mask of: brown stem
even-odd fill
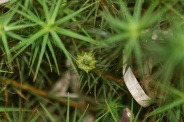
[[[53,100],[54,100],[63,104],[67,104],[66,105],[68,104],[67,100],[61,98],[53,97],[52,95],[52,97],[48,95],[49,94],[45,91],[37,89],[29,85],[21,84],[15,81],[4,78],[0,78],[0,82],[5,82],[3,83],[7,85],[11,85],[18,88],[19,88],[23,90],[30,91],[37,95],[39,95],[46,98]],[[70,101],[69,104],[71,107],[76,107],[80,108],[85,109],[88,105],[82,103],[78,103],[73,101]],[[89,105],[88,110],[94,110],[94,109],[91,105],[90,107]]]
[[[121,77],[121,79],[116,78],[111,75],[106,73],[101,70],[96,68],[96,69],[93,70],[94,73],[95,71],[95,73],[100,75],[104,77],[109,80],[111,80],[117,83],[123,83],[124,81]]]

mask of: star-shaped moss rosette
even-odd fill
[[[89,52],[82,52],[81,54],[77,56],[76,62],[79,69],[83,70],[87,73],[95,68],[96,62],[96,61],[94,57],[93,53]]]

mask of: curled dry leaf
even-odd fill
[[[55,84],[50,91],[49,94],[56,96],[63,97],[68,97],[68,91],[69,87],[71,88],[71,92],[77,92],[79,87],[78,85],[79,85],[77,81],[79,80],[79,78],[76,73],[75,73],[71,71],[66,71],[68,72],[65,72],[61,78],[57,81],[56,82]],[[77,98],[79,97],[78,94],[74,93],[70,93],[70,97],[73,98]]]
[[[9,0],[0,0],[0,5],[4,3],[9,2]]]
[[[150,102],[148,102],[152,99],[149,97],[148,97],[140,85],[132,71],[130,67],[127,68],[126,63],[123,68],[123,75],[125,83],[128,89],[133,97],[137,102],[139,104],[143,107],[146,107],[150,105]]]

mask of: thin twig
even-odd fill
[[[124,83],[124,80],[122,78],[118,78],[120,79],[114,77],[110,74],[108,74],[99,69],[96,68],[92,71],[95,72],[97,74],[98,74],[104,77],[109,80],[113,81],[117,83]]]
[[[37,95],[39,95],[48,99],[54,100],[63,104],[67,104],[66,105],[68,104],[67,100],[60,98],[59,98],[52,96],[52,97],[48,95],[49,93],[45,91],[37,89],[29,85],[21,84],[15,81],[4,78],[0,78],[0,82],[5,82],[3,83],[7,85],[11,85],[18,88],[19,88],[23,90],[29,91]],[[86,108],[88,105],[82,103],[78,103],[74,101],[70,101],[69,105],[72,107],[76,107],[84,109],[86,109]],[[90,106],[87,108],[90,110],[94,110],[94,107]]]

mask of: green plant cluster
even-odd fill
[[[181,0],[119,0],[12,0],[8,2],[0,5],[0,121],[16,122],[17,120],[21,122],[27,121],[32,122],[42,121],[63,122],[82,122],[90,114],[92,121],[99,122],[120,122],[124,108],[128,107],[135,116],[129,120],[137,122],[158,121],[160,122],[167,121],[175,122],[184,121],[184,59],[184,13],[184,2]],[[134,100],[123,82],[122,68],[126,62],[130,66],[139,82],[145,91],[152,99],[150,107],[143,108]],[[74,90],[72,84],[67,88],[67,92],[78,94],[74,98],[69,94],[66,96],[58,96],[49,93],[58,79],[65,76],[66,71],[76,75],[80,78],[74,80],[74,84],[79,84],[79,90]],[[144,80],[148,78],[152,80]]]

